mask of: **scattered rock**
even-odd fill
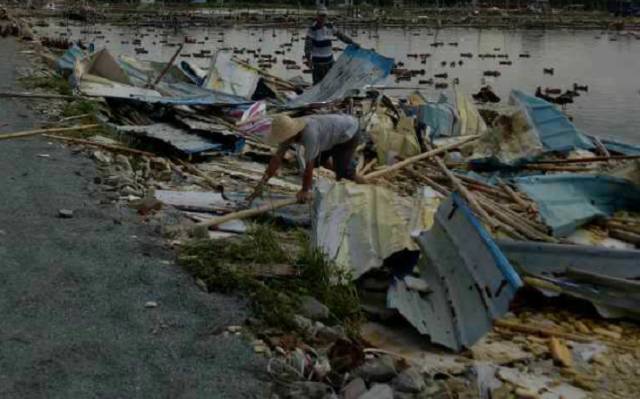
[[[312,320],[320,320],[327,319],[330,314],[329,308],[314,298],[310,296],[305,296],[301,298],[300,309],[302,315]]]
[[[309,318],[299,315],[294,315],[293,320],[294,325],[295,324],[296,328],[302,332],[308,333],[309,332],[313,329],[313,323]]]
[[[331,395],[333,393],[331,388],[327,385],[321,382],[307,381],[297,381],[299,382],[294,382],[288,385],[284,393],[283,397],[289,399],[324,399],[327,395]]]
[[[134,171],[129,160],[129,158],[121,154],[117,154],[115,160],[115,164],[121,167],[125,171],[130,173]]]
[[[154,308],[158,307],[158,303],[154,301],[149,301],[144,304],[145,308]]]
[[[327,326],[323,326],[317,330],[316,337],[320,340],[327,342],[333,342],[339,339],[346,339],[346,332],[342,326],[335,326],[331,327]]]
[[[355,374],[361,377],[366,381],[373,382],[387,382],[394,378],[398,373],[393,360],[390,356],[384,355],[383,356],[366,362],[355,371]]]
[[[357,377],[349,382],[343,389],[341,393],[343,399],[356,399],[360,397],[367,391],[366,384],[362,378]]]
[[[555,337],[552,337],[549,342],[549,349],[551,353],[552,357],[557,364],[567,368],[573,368],[573,356],[571,350],[567,347],[563,341]]]
[[[392,388],[386,384],[374,384],[371,389],[369,389],[366,393],[359,397],[359,399],[393,399],[394,397]]]
[[[400,373],[393,381],[393,386],[397,391],[411,393],[418,393],[424,390],[426,385],[423,377],[420,372],[416,369],[412,367],[405,370]]]
[[[58,213],[58,216],[61,218],[70,219],[68,218],[73,218],[74,214],[73,210],[65,209],[60,209]]]
[[[536,392],[523,388],[518,388],[515,390],[515,394],[518,399],[539,399],[540,397]]]

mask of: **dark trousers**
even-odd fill
[[[322,80],[332,67],[334,63],[333,61],[326,63],[312,63],[312,71],[313,85],[317,84]]]
[[[344,178],[354,181],[356,169],[356,162],[354,158],[355,152],[360,140],[359,133],[356,133],[349,141],[339,144],[328,150],[321,153],[315,163],[316,167],[323,165],[331,158],[333,165],[333,169],[336,174],[336,179],[340,180]]]

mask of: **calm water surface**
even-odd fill
[[[577,126],[591,134],[612,138],[640,145],[640,40],[599,31],[566,31],[562,30],[540,31],[531,30],[465,29],[452,28],[437,31],[430,29],[382,29],[377,31],[349,30],[344,31],[365,47],[373,48],[381,54],[405,63],[405,67],[413,69],[425,69],[426,74],[409,82],[400,82],[400,86],[418,86],[418,80],[431,77],[437,73],[448,72],[450,81],[457,76],[463,89],[468,93],[477,91],[482,83],[482,75],[484,70],[498,70],[503,74],[499,77],[486,79],[505,101],[511,88],[533,93],[537,86],[567,89],[575,83],[589,85],[589,92],[577,98],[567,109]],[[198,28],[182,30],[176,33],[172,30],[103,26],[88,27],[84,26],[57,27],[53,21],[49,28],[36,28],[52,37],[65,31],[71,38],[95,42],[98,47],[106,46],[114,52],[135,56],[135,47],[143,47],[150,53],[136,56],[142,59],[167,61],[176,49],[160,44],[162,32],[169,34],[165,39],[172,43],[181,43],[186,35],[206,44],[187,44],[182,52],[189,54],[205,49],[213,52],[220,47],[260,48],[263,54],[273,54],[285,43],[290,43],[296,31],[299,39],[283,57],[302,63],[304,30],[236,28],[222,30],[213,28]],[[287,70],[282,63],[283,55],[276,55],[278,62],[269,72],[285,77],[300,75],[300,70]],[[478,58],[479,53],[508,54],[513,66],[498,65],[501,58]],[[425,65],[418,59],[406,57],[411,53],[431,53]],[[182,58],[203,67],[208,66],[208,58]],[[439,91],[425,85],[423,91],[430,98],[437,99]],[[446,42],[441,48],[429,46],[436,40]],[[553,76],[543,74],[543,68],[555,68]],[[131,44],[134,38],[139,38],[143,34],[141,46]],[[473,58],[461,58],[460,53],[472,52]],[[519,53],[529,53],[531,58],[519,58]],[[392,77],[384,85],[397,85]],[[458,42],[458,47],[447,45],[451,42]],[[337,40],[333,46],[344,46]],[[450,63],[456,61],[456,67],[450,67]],[[441,66],[442,61],[448,62],[446,67]],[[400,91],[388,91],[392,95]],[[460,59],[464,65],[457,65]]]

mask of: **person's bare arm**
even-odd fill
[[[258,184],[255,188],[253,192],[246,200],[249,207],[254,199],[260,196],[262,192],[263,186],[266,185],[270,178],[274,176],[281,165],[283,157],[287,150],[287,145],[282,145],[278,147],[276,153],[272,157],[266,170],[262,178]]]
[[[308,202],[311,198],[311,190],[313,183],[313,179],[314,161],[308,161],[303,174],[302,188],[296,195],[298,202],[303,203]]]
[[[336,29],[335,32],[336,37],[344,43],[347,44],[352,44],[357,45],[357,43],[355,42],[348,36],[339,30]]]

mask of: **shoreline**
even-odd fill
[[[349,16],[347,10],[341,10],[332,15],[332,19],[336,25],[346,28],[378,29],[387,28],[403,28],[408,29],[421,28],[518,29],[557,29],[610,30],[640,29],[640,18],[629,17],[625,18],[616,17],[604,12],[570,12],[542,14],[524,13],[520,11],[510,11],[492,12],[485,10],[477,15],[472,15],[468,9],[443,9],[439,10],[422,8],[410,14],[408,9],[404,14],[388,14],[383,10],[383,15],[363,11],[358,17]],[[178,28],[203,27],[238,28],[305,28],[313,18],[313,10],[275,9],[224,9],[210,8],[198,9],[177,7],[160,10],[151,10],[144,8],[99,9],[85,12],[75,11],[71,13],[63,10],[29,10],[21,8],[12,9],[13,15],[35,19],[57,18],[89,23],[102,23],[120,26],[169,26]]]

